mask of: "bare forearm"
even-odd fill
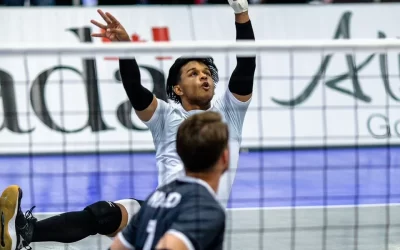
[[[250,21],[249,14],[248,16],[248,11],[245,12],[237,14],[235,14],[235,22],[238,23],[245,23],[249,21]]]

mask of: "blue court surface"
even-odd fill
[[[230,204],[230,208],[246,208],[269,207],[341,205],[400,203],[400,164],[400,147],[383,148],[337,149],[323,149],[246,152],[241,153],[239,167],[233,188]],[[12,184],[19,184],[24,190],[23,209],[36,205],[35,212],[56,212],[78,210],[93,202],[100,200],[115,200],[133,197],[143,199],[157,186],[157,177],[154,153],[112,153],[106,154],[30,156],[0,156],[0,189]]]

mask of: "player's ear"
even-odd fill
[[[173,88],[174,91],[176,95],[181,96],[183,95],[183,91],[181,87],[179,85],[175,85]]]
[[[225,172],[229,167],[229,163],[230,157],[229,152],[229,148],[227,148],[223,151],[222,158],[223,164],[225,168],[223,172]]]

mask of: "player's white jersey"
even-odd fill
[[[184,175],[184,169],[181,161],[176,151],[176,135],[180,124],[189,116],[201,112],[205,112],[202,110],[185,111],[182,106],[169,104],[162,100],[158,99],[158,105],[156,110],[151,119],[145,123],[151,131],[156,149],[156,157],[159,176],[158,177],[158,186],[164,185],[178,177]],[[224,94],[215,101],[209,111],[216,111],[220,113],[225,121],[228,125],[230,134],[229,144],[230,150],[230,167],[229,174],[225,174],[220,181],[220,187],[218,193],[220,199],[224,200],[228,199],[227,195],[229,195],[231,185],[232,185],[238,162],[242,130],[245,115],[251,100],[246,102],[242,102],[236,99],[231,92],[227,89]]]

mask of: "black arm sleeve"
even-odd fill
[[[141,84],[141,79],[139,67],[135,59],[120,59],[119,61],[121,78],[122,78],[123,85],[130,101],[134,109],[138,111],[142,111],[146,109],[151,103],[153,99],[153,95],[148,89],[144,88]]]
[[[252,93],[253,89],[255,69],[256,67],[256,60],[255,56],[253,57],[237,57],[237,65],[232,74],[231,78],[229,82],[229,90],[233,93],[240,95],[248,95]],[[255,38],[252,26],[251,21],[245,23],[235,23],[236,27],[236,40],[255,40]]]

